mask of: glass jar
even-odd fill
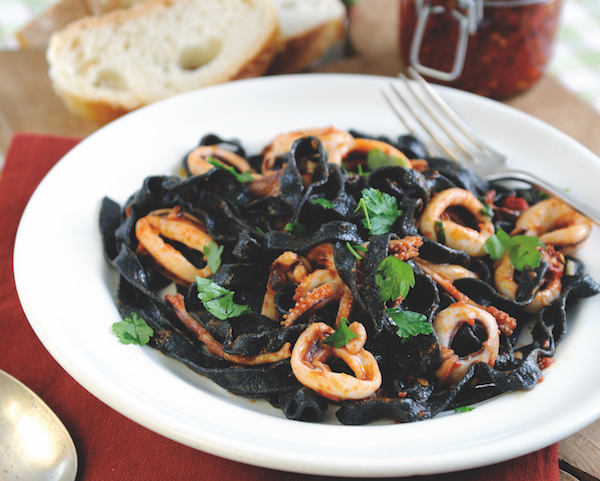
[[[431,82],[447,85],[497,99],[510,97],[525,90],[534,85],[544,72],[553,51],[563,0],[400,0],[400,51],[406,65],[411,65]]]

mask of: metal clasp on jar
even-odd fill
[[[416,0],[417,23],[410,50],[410,63],[421,74],[444,81],[453,81],[461,75],[465,60],[469,35],[474,34],[483,18],[483,0],[457,0],[456,7],[452,9],[451,13],[458,23],[459,29],[457,47],[452,69],[446,72],[431,68],[421,64],[419,60],[423,39],[430,16],[445,13],[446,7],[442,5],[431,5],[431,0]]]

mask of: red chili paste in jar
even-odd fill
[[[497,99],[510,97],[531,87],[541,77],[552,54],[563,0],[539,0],[523,5],[523,1],[507,0],[483,1],[483,17],[475,33],[469,35],[464,66],[458,79],[449,82],[427,77],[432,82],[447,85]],[[452,15],[453,8],[460,11],[457,0],[431,0],[431,6],[444,6],[444,12],[433,14],[428,19],[418,59],[421,65],[445,72],[451,71],[455,61],[459,36],[458,22]],[[411,46],[417,21],[417,16],[415,0],[400,0],[400,47],[403,59],[409,64]]]

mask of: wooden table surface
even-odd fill
[[[0,153],[5,154],[14,133],[25,131],[79,137],[85,137],[102,126],[81,119],[69,113],[53,92],[47,74],[47,65],[44,52],[37,51],[0,52]],[[315,66],[310,70],[318,72],[361,73],[394,76],[403,68],[397,52],[397,0],[370,0],[357,3],[350,31],[350,38],[355,49],[355,55]],[[575,139],[600,156],[600,115],[566,90],[551,78],[545,78],[527,92],[505,103],[530,114],[557,128]],[[561,481],[577,479],[585,481],[600,479],[600,421],[560,442]]]

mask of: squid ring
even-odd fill
[[[293,348],[290,361],[293,373],[301,384],[312,389],[322,396],[335,402],[347,399],[364,399],[375,393],[381,385],[382,377],[377,361],[372,354],[364,349],[364,344],[366,340],[366,331],[363,325],[355,321],[348,327],[360,337],[351,340],[346,346],[340,348],[324,345],[320,342],[326,338],[334,332],[333,328],[323,322],[317,322],[310,325],[299,337]],[[343,360],[352,370],[356,377],[343,373],[333,373],[325,361],[335,356]]]
[[[515,301],[518,285],[514,279],[514,275],[515,269],[507,252],[500,261],[495,270],[494,275],[494,279],[497,290],[502,294]],[[559,297],[561,293],[561,278],[554,278],[549,281],[544,288],[538,291],[534,297],[533,301],[524,308],[525,311],[531,313],[537,313],[543,308]]]
[[[498,355],[499,345],[499,330],[495,318],[485,310],[459,301],[449,306],[438,314],[433,323],[433,328],[438,338],[442,356],[442,363],[435,376],[443,383],[455,384],[463,378],[472,364],[479,362],[484,362],[491,366],[495,364]],[[477,321],[482,324],[487,333],[487,340],[483,342],[480,350],[465,357],[459,357],[451,347],[452,341],[459,327],[466,323],[472,325]]]
[[[478,257],[486,255],[484,244],[489,237],[494,234],[494,226],[489,217],[483,212],[484,208],[483,204],[477,199],[473,193],[467,190],[458,188],[450,188],[435,195],[425,209],[419,221],[419,228],[426,237],[438,242],[445,240],[445,244],[449,247],[467,252],[469,255]],[[460,206],[466,208],[474,218],[479,228],[477,229],[462,225],[450,219],[445,212],[450,206]],[[445,239],[439,239],[437,226],[441,221]]]
[[[136,236],[139,242],[138,253],[149,255],[155,263],[157,268],[167,277],[180,285],[187,286],[195,282],[195,276],[206,277],[213,273],[208,265],[201,269],[196,267],[176,249],[164,241],[162,237],[179,242],[191,249],[202,252],[212,239],[208,234],[203,223],[193,216],[182,211],[178,206],[172,209],[162,209],[152,212],[146,216],[139,219],[136,223],[135,230]]]
[[[277,157],[290,151],[295,141],[305,137],[313,136],[319,139],[325,151],[329,153],[339,145],[354,139],[350,133],[331,127],[326,127],[322,128],[317,128],[302,130],[279,134],[275,138],[263,151],[262,173],[266,173],[272,170],[275,164]]]
[[[354,297],[350,289],[340,277],[335,265],[332,243],[323,243],[312,248],[306,255],[306,259],[311,267],[320,267],[304,277],[298,284],[293,297],[295,304],[284,317],[281,323],[284,327],[289,327],[300,317],[333,301],[339,301],[335,324],[336,329],[342,317],[349,318],[354,304]]]
[[[307,260],[290,251],[287,251],[282,254],[272,263],[261,310],[261,314],[273,320],[277,320],[277,312],[274,299],[277,291],[291,281],[298,283],[298,284],[304,280],[310,271],[311,267]]]
[[[358,138],[354,139],[340,144],[330,152],[328,162],[339,165],[351,154],[356,153],[368,154],[369,151],[378,149],[391,156],[400,158],[403,166],[411,168],[410,162],[404,153],[387,143],[382,141],[370,139]],[[347,165],[348,169],[353,169],[355,165]]]
[[[248,172],[252,170],[248,162],[242,157],[226,149],[213,145],[203,145],[198,147],[188,154],[187,161],[187,165],[189,170],[192,175],[202,175],[216,167],[207,160],[212,157],[215,161],[227,166],[231,166],[241,173]]]
[[[566,253],[571,252],[589,236],[593,227],[593,222],[559,200],[551,198],[539,202],[528,209],[520,216],[511,235],[521,234],[539,237],[542,243],[552,245],[556,247],[562,247],[561,252]]]

